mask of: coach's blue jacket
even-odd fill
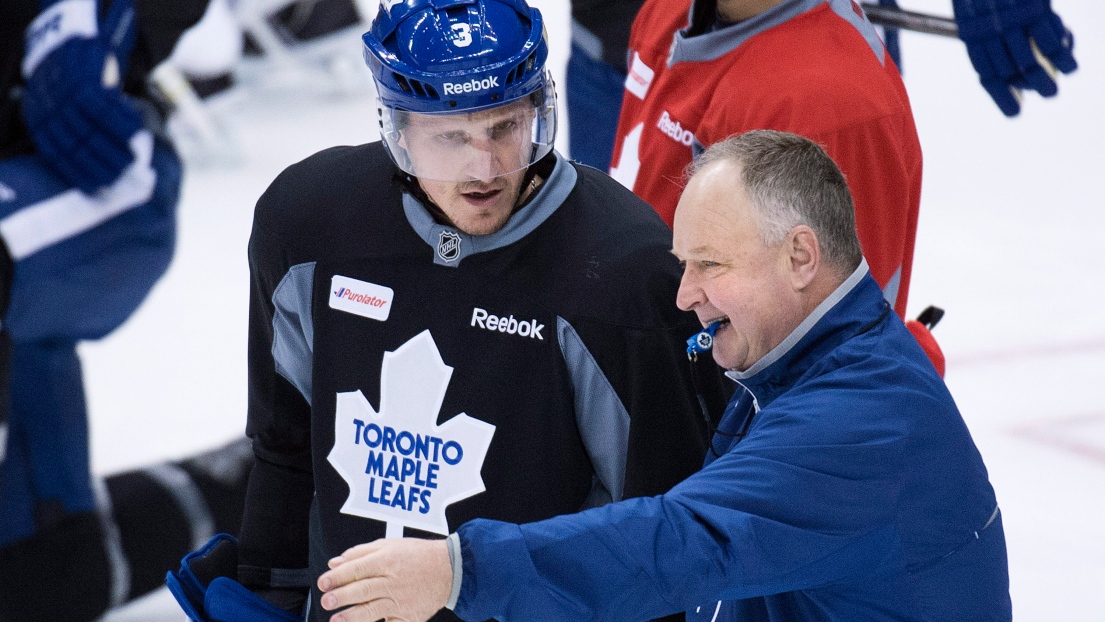
[[[1006,551],[1001,519],[983,461],[946,387],[901,321],[887,306],[864,263],[781,344],[744,373],[731,373],[741,386],[720,423],[704,468],[662,496],[632,499],[576,514],[521,526],[486,520],[473,520],[458,529],[463,575],[455,611],[465,620],[643,620],[686,609],[689,620],[816,621],[970,621],[1011,619]]]

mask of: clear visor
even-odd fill
[[[448,182],[486,181],[523,170],[549,153],[553,147],[556,125],[555,99],[551,80],[547,80],[542,92],[535,92],[498,107],[469,113],[445,114],[422,114],[380,107],[382,136],[396,164],[405,172],[419,179]]]

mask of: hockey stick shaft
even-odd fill
[[[863,1],[860,5],[872,23],[888,28],[894,28],[954,38],[958,38],[958,29],[955,19],[922,13],[907,11],[897,8],[883,6]]]

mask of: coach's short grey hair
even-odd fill
[[[811,140],[789,133],[767,130],[755,130],[717,142],[696,158],[688,168],[690,178],[716,162],[732,161],[741,167],[741,181],[758,213],[758,221],[765,244],[772,245],[779,244],[796,225],[808,225],[817,237],[825,263],[848,274],[860,264],[862,253],[856,231],[854,205],[843,173],[821,147]]]

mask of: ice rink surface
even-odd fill
[[[905,77],[924,150],[925,176],[909,314],[934,303],[948,311],[935,333],[948,357],[947,381],[985,459],[1002,508],[1009,549],[1012,597],[1017,621],[1098,622],[1105,619],[1105,280],[1102,270],[1105,206],[1100,188],[1105,177],[1105,4],[1094,0],[1054,0],[1053,6],[1075,33],[1079,71],[1060,80],[1060,96],[1049,101],[1029,93],[1019,118],[1005,119],[978,84],[961,42],[928,35],[903,34]],[[194,162],[188,167],[180,213],[179,247],[171,268],[136,315],[108,339],[82,346],[91,415],[94,470],[107,473],[209,448],[242,433],[245,417],[247,286],[246,246],[254,201],[282,168],[326,146],[373,141],[376,116],[371,88],[364,87],[342,95],[326,94],[268,70],[251,72],[236,91],[212,103],[212,109],[243,151],[241,162]],[[108,622],[177,622],[185,619],[164,590],[108,616]],[[567,1],[533,1],[547,17],[553,72],[561,86],[568,34]],[[950,0],[902,0],[903,8],[951,16]],[[356,37],[347,39],[353,78],[366,81]],[[566,153],[566,132],[561,125],[561,151]]]

